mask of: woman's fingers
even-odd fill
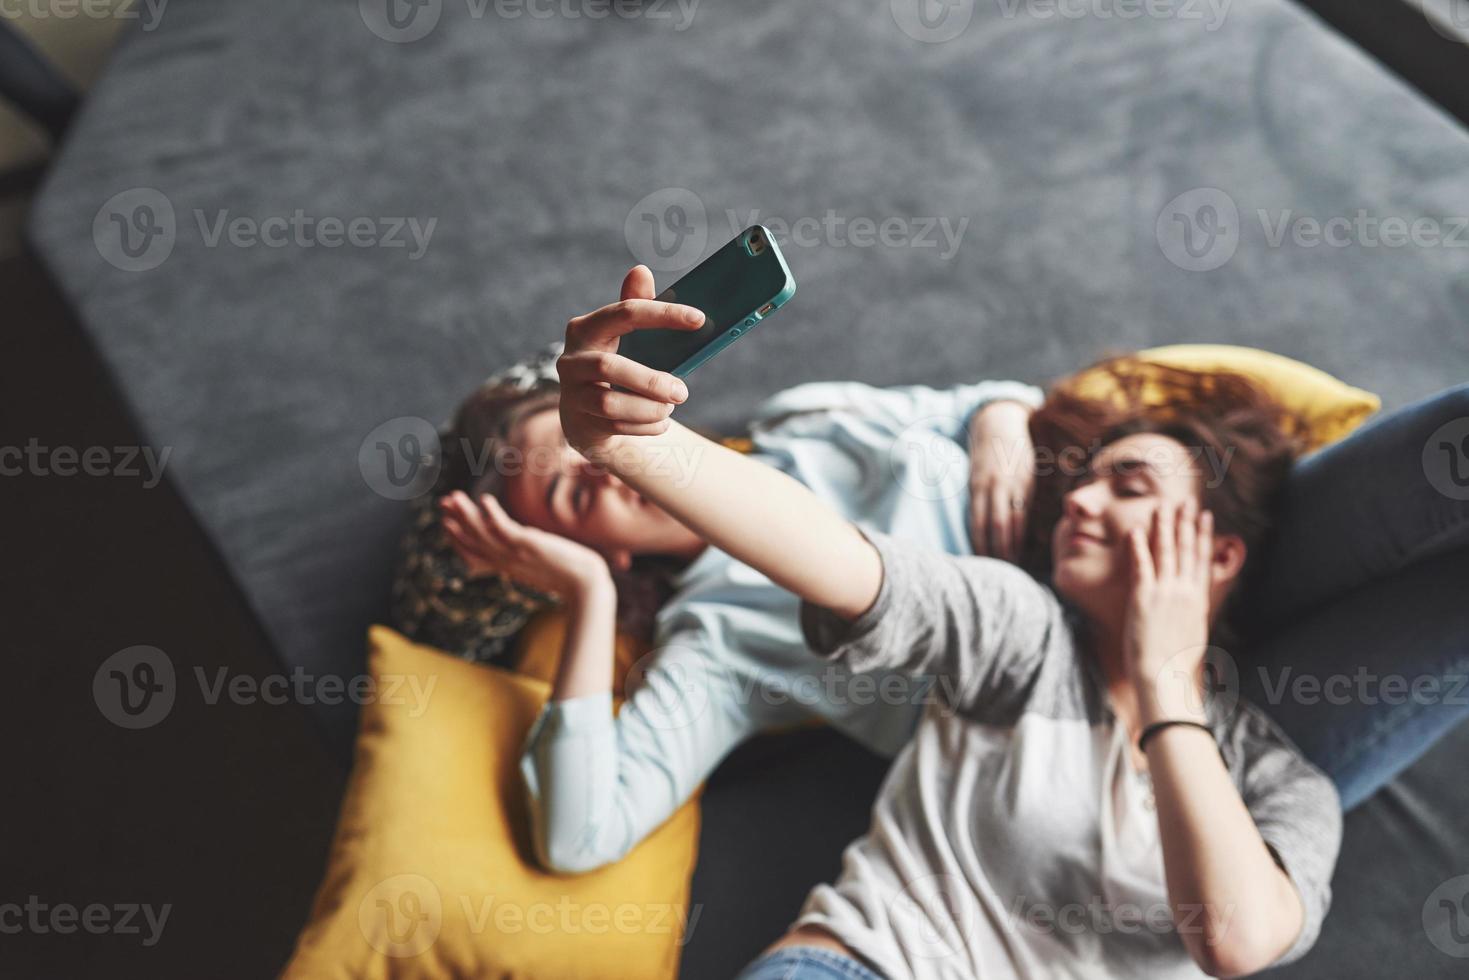
[[[1134,577],[1134,589],[1141,593],[1151,588],[1155,581],[1154,559],[1149,546],[1147,533],[1140,528],[1136,528],[1128,533],[1129,546]]]
[[[1212,511],[1204,510],[1199,514],[1196,548],[1197,554],[1195,571],[1202,585],[1206,588],[1211,584],[1211,569],[1213,558],[1213,541],[1214,519]]]
[[[989,552],[992,556],[1005,560],[1010,560],[1010,544],[1009,540],[1011,514],[1009,496],[1005,487],[997,480],[990,488],[987,525],[989,541]]]
[[[659,435],[667,431],[671,426],[671,419],[666,418],[660,421],[645,423],[611,420],[590,416],[584,417],[585,431],[598,438],[604,438],[611,435],[652,436]]]
[[[483,513],[480,508],[468,495],[461,491],[455,491],[453,496],[458,506],[458,517],[478,543],[481,549],[497,557],[503,557],[503,553],[506,549],[506,544],[499,535],[495,534],[486,521]]]
[[[1199,505],[1191,499],[1178,509],[1176,520],[1176,574],[1183,579],[1191,581],[1196,577],[1197,541],[1196,513]]]
[[[642,299],[653,299],[656,295],[654,276],[646,265],[640,264],[631,269],[625,277],[619,298],[623,300]]]
[[[1176,519],[1173,506],[1164,503],[1154,512],[1153,541],[1153,556],[1155,561],[1157,578],[1164,579],[1173,576],[1176,572],[1175,543],[1174,539]]]
[[[975,553],[1014,562],[1019,559],[1024,535],[1030,486],[992,478],[974,485],[971,491],[970,531]]]
[[[457,519],[450,517],[445,517],[442,523],[451,546],[465,557],[483,557],[479,548],[479,542]]]
[[[460,558],[468,565],[482,564],[487,565],[494,565],[494,556],[483,550],[479,543],[457,519],[450,517],[445,517],[442,524],[451,547]]]
[[[656,371],[612,352],[585,351],[561,357],[558,370],[563,383],[562,393],[563,407],[589,420],[593,428],[604,434],[645,436],[661,434],[669,428],[668,418],[675,406],[688,398],[685,383],[670,373]]]
[[[976,555],[985,555],[987,546],[988,508],[989,495],[982,486],[971,487],[970,524],[971,544]]]
[[[1033,480],[1022,479],[1022,483],[1012,491],[1011,507],[1010,540],[1011,560],[1017,562],[1021,560],[1025,535],[1034,489]]]
[[[507,551],[513,555],[526,545],[530,532],[506,512],[502,504],[493,496],[485,494],[480,499],[487,527],[499,540]]]
[[[621,355],[604,351],[585,351],[580,353],[564,355],[558,362],[558,373],[563,385],[580,389],[593,389],[599,385],[613,386],[633,395],[670,405],[679,404],[687,399],[688,393],[685,383],[671,373],[657,371]]]
[[[672,413],[674,405],[635,394],[597,385],[574,385],[568,388],[564,386],[562,396],[573,410],[593,417],[615,421],[645,424],[662,421]]]
[[[992,481],[983,481],[971,487],[970,523],[971,542],[975,555],[994,557],[994,550],[991,538],[991,521],[993,490]]]
[[[497,498],[489,494],[481,494],[480,503],[484,511],[487,522],[493,529],[512,539],[515,533],[523,530],[523,526],[509,515]]]
[[[607,423],[607,432],[619,435],[642,436],[654,436],[667,432],[671,425],[671,420],[665,418],[664,420],[650,423],[638,423],[615,421]]]
[[[460,539],[467,543],[473,543],[474,537],[464,516],[463,508],[455,495],[451,493],[440,499],[441,514],[446,527],[452,521]]]
[[[1168,515],[1166,534],[1167,545],[1169,549],[1169,571],[1172,576],[1178,577],[1180,568],[1179,527],[1182,511],[1185,504],[1181,503],[1174,506]]]
[[[689,398],[685,384],[668,372],[657,371],[617,354],[618,338],[634,330],[657,329],[698,330],[706,318],[697,308],[655,300],[653,276],[645,266],[636,266],[624,277],[620,301],[571,320],[567,325],[565,349],[556,366],[562,383],[561,419],[569,444],[585,454],[602,448],[609,438],[621,435],[656,435],[668,430],[668,412]]]
[[[569,320],[566,333],[568,353],[574,353],[584,350],[605,350],[614,348],[616,339],[635,330],[664,329],[691,331],[703,326],[705,318],[702,312],[693,307],[650,299],[625,299]]]

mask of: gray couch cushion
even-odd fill
[[[367,0],[289,6],[201,1],[169,7],[156,30],[128,37],[82,116],[34,211],[31,232],[154,440],[172,447],[171,475],[209,529],[290,663],[316,673],[357,671],[363,627],[380,609],[400,503],[375,492],[359,470],[359,450],[372,462],[379,424],[407,416],[438,421],[480,376],[556,336],[567,317],[607,301],[634,258],[652,258],[644,214],[659,222],[671,248],[678,203],[694,231],[671,261],[686,266],[753,216],[791,228],[786,247],[801,289],[792,306],[694,377],[690,420],[729,425],[761,395],[812,377],[943,383],[985,375],[1045,380],[1106,349],[1197,339],[1260,345],[1315,362],[1400,402],[1463,377],[1469,356],[1460,250],[1269,244],[1279,215],[1419,218],[1466,213],[1465,134],[1339,38],[1281,0],[1235,1],[1224,20],[1160,19],[1004,15],[1010,5],[973,4],[970,24],[954,40],[927,44],[903,32],[888,5],[698,4],[689,23],[671,4],[636,18],[501,17],[494,4],[428,3],[440,18],[418,41],[391,44],[368,29]],[[1180,234],[1212,204],[1229,213],[1202,264],[1189,258]],[[276,226],[300,213],[304,220],[367,218],[366,247],[331,243],[330,228]],[[122,253],[119,226],[142,248],[149,202],[161,233],[137,259]],[[1192,190],[1178,219],[1164,211]],[[952,256],[942,230],[963,234]]]
[[[688,421],[730,426],[763,394],[815,377],[944,384],[984,376],[1047,380],[1106,350],[1182,341],[1249,343],[1310,361],[1401,403],[1464,378],[1469,361],[1462,249],[1384,244],[1381,220],[1430,218],[1445,236],[1469,210],[1468,140],[1457,125],[1286,0],[1234,0],[1216,22],[1208,4],[1178,2],[1165,17],[1059,16],[1054,5],[1006,0],[935,7],[969,19],[923,27],[910,2],[715,3],[642,5],[637,16],[502,16],[525,5],[431,0],[394,28],[378,0],[192,0],[127,38],[77,124],[34,210],[29,231],[154,443],[172,448],[168,473],[217,545],[289,665],[318,677],[360,672],[364,627],[382,612],[403,496],[417,486],[402,457],[389,478],[377,445],[410,448],[416,419],[439,421],[477,379],[558,335],[566,319],[609,300],[633,260],[686,267],[756,215],[779,230],[801,289],[791,307],[694,376]],[[352,706],[311,704],[340,749],[351,741]],[[1349,218],[1346,247],[1312,243],[1312,222]],[[1294,975],[1351,976],[1351,951]],[[366,218],[354,244],[317,221]],[[792,874],[784,897],[796,902],[810,877]],[[1465,840],[1444,839],[1436,853],[1466,855]],[[840,839],[812,856],[833,862]]]

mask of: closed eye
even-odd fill
[[[547,513],[559,524],[564,528],[575,522],[564,519],[558,511],[557,503],[564,498],[569,498],[562,506],[570,509],[572,519],[577,516],[576,496],[580,491],[580,485],[573,480],[569,481],[563,480],[562,475],[557,472],[548,483],[545,499]],[[558,492],[565,483],[570,488],[564,493]]]

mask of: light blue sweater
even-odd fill
[[[520,765],[529,795],[535,845],[543,865],[562,872],[588,871],[619,859],[675,811],[733,748],[753,734],[820,718],[877,752],[892,756],[907,742],[931,693],[928,679],[881,671],[859,674],[813,655],[801,636],[798,599],[755,570],[711,546],[680,575],[675,594],[660,611],[642,682],[614,718],[610,692],[548,704],[529,733]],[[760,407],[751,423],[756,458],[796,478],[857,525],[954,555],[970,554],[967,429],[972,414],[988,402],[1008,399],[1039,406],[1041,390],[1016,382],[987,382],[940,390],[920,386],[880,389],[858,383],[805,384],[774,396]]]

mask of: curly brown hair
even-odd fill
[[[1147,433],[1164,435],[1223,466],[1219,480],[1202,480],[1201,504],[1214,513],[1216,533],[1239,536],[1248,552],[1240,584],[1245,584],[1268,540],[1277,497],[1293,462],[1304,446],[1302,421],[1290,413],[1257,382],[1241,374],[1219,371],[1198,371],[1159,364],[1126,354],[1111,356],[1052,385],[1042,406],[1032,416],[1029,428],[1037,453],[1036,489],[1021,562],[1035,576],[1048,581],[1052,570],[1051,535],[1063,509],[1065,496],[1085,474],[1092,456],[1102,447],[1128,435]],[[1242,627],[1235,599],[1248,588],[1235,588],[1220,624],[1233,635]]]
[[[461,402],[444,443],[443,470],[434,494],[438,497],[458,489],[475,496],[487,493],[503,501],[504,484],[499,467],[487,462],[497,460],[519,425],[532,415],[559,407],[560,386],[551,382],[543,382],[527,390],[507,390],[502,387],[484,386]],[[646,643],[651,638],[657,612],[673,592],[675,579],[688,562],[667,556],[647,555],[635,557],[628,570],[611,569],[618,597],[617,619],[619,628]]]

